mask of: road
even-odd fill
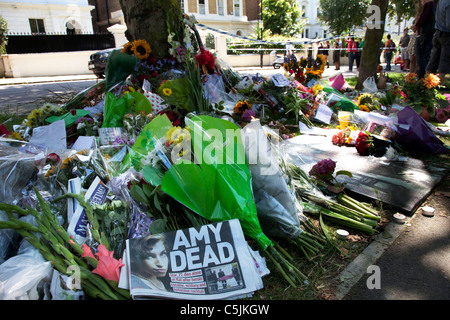
[[[45,102],[49,102],[58,103],[58,101],[68,101],[81,91],[96,84],[98,80],[90,79],[89,80],[69,81],[29,83],[6,85],[0,85],[0,112],[11,114],[27,114],[36,108],[39,108]]]

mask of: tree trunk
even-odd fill
[[[364,45],[361,60],[358,79],[356,89],[361,90],[363,86],[363,82],[369,77],[373,76],[375,77],[377,73],[377,68],[380,54],[381,54],[380,44],[384,33],[385,23],[389,0],[372,0],[371,4],[380,7],[380,21],[382,21],[381,28],[375,28],[371,29],[367,28],[365,35]]]
[[[158,60],[168,56],[169,48],[169,44],[167,40],[168,36],[168,29],[170,26],[170,31],[175,33],[175,40],[182,42],[183,36],[183,17],[180,5],[178,0],[120,0],[121,7],[124,15],[125,22],[127,27],[126,36],[129,41],[144,39],[150,44],[153,54]]]

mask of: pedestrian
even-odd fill
[[[425,73],[427,65],[428,64],[433,46],[433,36],[435,29],[435,19],[436,5],[435,1],[431,0],[422,0],[423,8],[418,18],[415,23],[411,28],[413,31],[417,32],[418,36],[416,40],[416,59],[418,70],[418,78],[420,79],[424,78]]]
[[[355,43],[355,60],[357,69],[359,69],[360,63],[361,54],[360,45],[361,42],[359,38],[356,38]]]
[[[349,68],[349,71],[352,71],[353,67],[353,63],[355,58],[355,53],[356,49],[355,44],[354,37],[351,37],[345,40],[347,44],[347,52]]]
[[[340,70],[340,62],[341,48],[341,44],[339,39],[335,41],[334,42],[333,58],[333,62],[335,66],[335,70]]]
[[[445,74],[450,74],[450,0],[439,0],[436,8],[435,25],[436,30],[433,37],[433,47],[430,59],[426,69],[427,72],[434,73],[438,72],[442,85],[445,79]]]
[[[410,41],[410,37],[408,33],[409,29],[405,28],[403,31],[403,36],[400,38],[399,45],[401,52],[401,56],[403,64],[403,68],[405,71],[409,70],[410,66],[410,57],[408,53],[408,46]]]
[[[391,71],[391,62],[393,54],[395,51],[395,44],[393,40],[391,39],[391,35],[389,34],[388,33],[386,42],[384,46],[384,54],[386,65],[385,71]]]
[[[328,42],[327,40],[323,46],[323,53],[326,63],[328,69],[329,67],[329,63],[328,59],[330,46],[329,40]]]
[[[294,48],[293,44],[289,41],[286,43],[285,50],[285,58],[286,56],[288,60],[293,53],[294,49]]]

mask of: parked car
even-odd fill
[[[99,78],[104,78],[105,74],[106,67],[108,59],[113,50],[116,50],[116,48],[109,48],[111,49],[107,49],[99,51],[91,55],[89,59],[88,66],[89,70],[90,70]]]

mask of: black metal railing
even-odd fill
[[[103,33],[101,34],[37,34],[33,35],[29,34],[8,34],[8,41],[6,47],[6,53],[10,54],[33,53],[59,52],[93,50],[101,50],[115,47],[115,43],[114,36],[109,33]]]

